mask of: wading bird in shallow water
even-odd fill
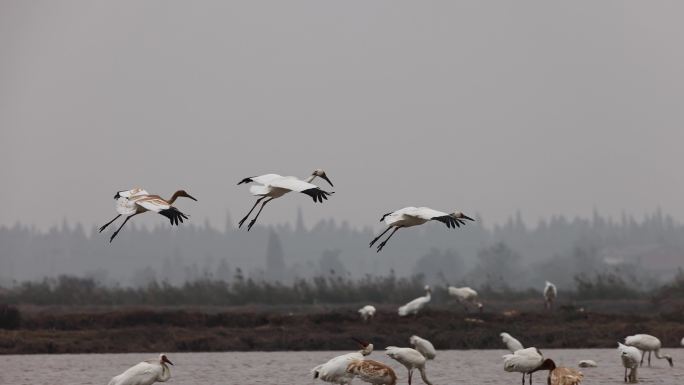
[[[548,370],[549,374],[547,380],[547,385],[580,385],[584,377],[583,373],[574,369],[565,367],[557,367],[554,361],[550,359],[545,359],[540,367],[534,371],[544,370]]]
[[[622,344],[618,341],[618,351],[620,355],[622,363],[625,369],[624,376],[624,382],[634,383],[638,383],[637,370],[640,360],[642,360],[642,355],[640,351],[636,347],[628,346]]]
[[[421,310],[430,302],[431,298],[431,293],[432,291],[429,285],[425,286],[426,295],[417,298],[398,308],[398,315],[403,317],[411,314],[417,315],[417,313]]]
[[[557,291],[556,286],[552,283],[548,281],[546,281],[544,290],[543,294],[544,294],[546,308],[550,310],[552,307],[557,295]]]
[[[408,384],[411,385],[413,370],[418,369],[424,383],[428,385],[432,385],[426,376],[425,363],[426,365],[426,358],[421,353],[414,349],[410,348],[402,348],[391,346],[386,348],[386,354],[406,367],[408,371]]]
[[[436,351],[432,343],[426,339],[420,337],[416,335],[410,337],[409,341],[412,346],[423,355],[426,359],[430,360],[436,358]]]
[[[367,305],[358,310],[364,322],[368,321],[368,320],[373,318],[376,312],[376,308],[371,305]]]
[[[126,216],[126,218],[119,228],[114,232],[110,238],[110,242],[116,237],[128,220],[137,215],[148,211],[152,211],[160,214],[166,217],[170,220],[171,225],[182,223],[184,219],[188,219],[188,216],[179,211],[178,209],[172,206],[178,197],[185,197],[198,201],[184,190],[177,190],[168,201],[157,195],[151,195],[143,189],[135,188],[131,190],[121,191],[117,192],[114,198],[117,202],[116,210],[119,214],[113,219],[101,227],[98,232],[101,232],[122,215]]]
[[[593,360],[581,360],[580,362],[579,360],[578,366],[584,368],[589,368],[596,367],[598,366],[596,362]]]
[[[673,361],[671,356],[666,354],[660,355],[661,341],[657,337],[646,334],[636,334],[636,335],[625,337],[625,345],[632,346],[642,351],[642,355],[640,365],[642,365],[645,354],[648,351],[648,366],[651,366],[651,353],[654,352],[657,359],[666,359],[671,367],[673,366]]]
[[[516,351],[524,349],[524,346],[516,338],[512,337],[509,333],[503,332],[499,334],[502,339],[502,342],[506,345],[509,350],[514,353]]]
[[[449,295],[456,298],[464,307],[467,312],[468,310],[467,304],[471,304],[477,308],[481,313],[483,310],[483,305],[478,299],[478,293],[473,289],[469,287],[462,287],[458,288],[453,286],[448,286],[447,290]]]
[[[326,382],[343,385],[349,384],[354,377],[354,374],[347,372],[347,367],[352,361],[359,360],[363,360],[365,356],[371,354],[373,350],[373,344],[360,340],[353,338],[362,347],[359,351],[338,356],[331,359],[327,362],[317,366],[311,370],[314,379],[318,378]]]
[[[542,365],[543,361],[543,357],[540,351],[534,347],[515,351],[513,354],[508,354],[503,356],[504,360],[504,370],[508,372],[518,372],[522,373],[522,384],[524,385],[525,381],[525,375],[529,374],[529,384],[532,385],[532,373]]]
[[[165,354],[160,354],[159,358],[155,360],[149,360],[141,362],[125,371],[125,372],[112,378],[108,385],[150,385],[156,382],[165,382],[169,380],[171,376],[170,370],[166,363],[173,365],[173,363],[169,360]]]
[[[374,360],[353,360],[347,367],[346,371],[351,374],[366,382],[379,385],[396,385],[397,377],[392,368],[385,364]]]
[[[465,220],[475,221],[459,211],[450,214],[442,212],[425,207],[406,207],[396,211],[384,214],[379,222],[384,222],[388,225],[387,229],[369,243],[371,248],[384,234],[393,229],[389,236],[377,246],[377,252],[383,249],[390,238],[395,234],[398,229],[420,225],[432,220],[443,222],[449,228],[455,228],[466,224]]]
[[[255,203],[245,217],[240,220],[239,227],[241,227],[256,207],[262,200],[266,199],[262,204],[256,215],[249,224],[247,229],[249,231],[254,224],[266,204],[274,199],[278,198],[292,191],[300,192],[310,196],[316,202],[321,203],[329,198],[327,197],[335,192],[326,192],[319,187],[311,183],[316,177],[320,177],[325,180],[332,186],[334,186],[323,169],[317,169],[304,181],[292,176],[288,176],[284,177],[277,174],[268,174],[245,178],[237,184],[250,183],[254,182],[260,184],[251,186],[249,190],[252,195],[261,197]]]

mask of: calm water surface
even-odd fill
[[[309,370],[316,365],[344,352],[318,352],[189,353],[168,353],[169,358],[174,362],[170,384],[198,385],[215,384],[324,384],[309,377]],[[11,356],[0,356],[0,385],[66,385],[107,384],[110,378],[138,362],[157,357],[153,354],[134,354],[31,355]],[[504,372],[501,355],[508,353],[502,350],[475,350],[453,351],[439,351],[436,359],[428,363],[427,376],[435,385],[446,384],[520,384],[521,374]],[[582,368],[585,375],[584,385],[597,384],[623,384],[623,370],[616,349],[558,350],[544,349],[544,355],[555,360],[559,365],[575,367],[580,359],[593,359],[599,364],[599,368]],[[674,357],[675,368],[670,368],[664,360],[653,359],[651,368],[645,367],[640,372],[640,379],[642,384],[661,384],[684,385],[684,349],[664,349]],[[379,350],[369,357],[390,364],[398,374],[400,384],[407,384],[406,370]],[[545,385],[544,371],[533,378],[534,384]],[[419,375],[414,375],[414,385],[422,384]],[[364,383],[355,379],[357,385]]]

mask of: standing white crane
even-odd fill
[[[377,246],[377,252],[383,249],[390,238],[395,234],[398,229],[420,225],[432,220],[436,220],[444,223],[449,228],[455,228],[466,224],[465,220],[475,221],[458,210],[451,214],[431,209],[427,207],[406,207],[395,211],[384,214],[379,222],[384,222],[388,225],[387,229],[371,241],[369,247],[371,247],[386,233],[390,230],[394,229],[386,239]]]
[[[428,385],[432,385],[426,376],[425,363],[426,365],[426,358],[421,353],[414,349],[410,348],[402,348],[391,346],[386,348],[386,354],[406,367],[408,371],[408,384],[411,385],[413,370],[418,369],[424,383]]]
[[[524,385],[525,381],[525,375],[529,374],[529,384],[532,385],[532,373],[542,365],[544,359],[542,354],[536,347],[531,347],[529,348],[515,351],[513,354],[508,354],[503,356],[504,360],[504,370],[508,372],[519,372],[523,374],[522,379],[522,384]]]
[[[634,383],[638,383],[637,373],[637,369],[642,358],[642,354],[640,350],[635,347],[623,345],[622,343],[618,342],[618,351],[620,355],[622,363],[625,369],[624,376],[624,382]],[[629,376],[628,373],[628,368],[629,370]]]
[[[110,242],[116,237],[128,220],[137,215],[148,211],[152,211],[160,214],[166,217],[170,220],[171,225],[183,223],[183,219],[188,219],[188,216],[184,214],[172,205],[178,197],[185,197],[198,201],[184,190],[179,190],[174,193],[170,199],[166,200],[157,195],[151,195],[143,189],[139,188],[121,191],[117,192],[114,198],[117,202],[116,210],[119,214],[113,219],[101,227],[98,232],[101,232],[122,215],[126,216],[126,218],[119,228],[114,232],[110,238]]]
[[[657,359],[666,359],[671,367],[673,366],[673,361],[671,356],[666,354],[661,355],[660,350],[662,346],[660,340],[654,336],[646,334],[636,334],[636,335],[625,337],[625,343],[626,345],[635,347],[642,351],[642,356],[640,364],[643,364],[643,360],[646,352],[648,352],[648,365],[651,366],[651,353],[654,352]]]
[[[382,385],[396,385],[397,377],[393,369],[385,364],[377,361],[365,359],[366,360],[353,360],[347,367],[346,371],[351,374],[359,378],[363,381],[373,384]]]
[[[481,313],[483,309],[483,305],[478,299],[478,293],[473,289],[469,287],[460,287],[448,286],[447,290],[449,295],[456,298],[464,307],[467,312],[468,309],[467,304],[471,304],[476,307]]]
[[[412,346],[423,355],[426,359],[430,360],[436,358],[436,351],[432,343],[426,339],[420,337],[416,335],[410,337],[409,341]]]
[[[417,298],[398,308],[398,315],[403,317],[411,314],[417,315],[417,313],[421,310],[430,302],[431,298],[431,293],[432,291],[429,285],[425,286],[426,295]]]
[[[683,337],[680,343],[681,346],[684,346],[684,339]]]
[[[108,385],[150,385],[156,382],[165,382],[169,380],[171,376],[170,370],[167,364],[174,365],[163,352],[157,360],[149,360],[138,363],[121,374],[112,378]]]
[[[240,220],[239,225],[240,228],[256,207],[262,200],[266,199],[262,204],[256,215],[249,224],[247,229],[249,231],[254,224],[266,204],[274,199],[278,198],[292,191],[300,192],[310,196],[316,202],[322,202],[328,198],[334,192],[328,192],[311,183],[316,177],[320,177],[325,180],[332,186],[334,186],[323,169],[317,169],[305,180],[301,180],[293,176],[283,176],[276,174],[267,174],[259,176],[250,177],[242,179],[238,184],[257,182],[259,185],[250,186],[249,190],[252,195],[261,197],[255,203],[245,217]]]
[[[548,281],[546,281],[544,291],[545,305],[547,309],[551,309],[555,300],[557,296],[557,291],[556,286],[552,283]]]
[[[349,353],[332,358],[327,362],[317,366],[311,370],[314,379],[318,378],[326,382],[343,385],[350,384],[354,377],[354,374],[347,372],[347,367],[352,361],[359,360],[363,360],[365,356],[367,356],[373,352],[373,344],[353,338],[361,347],[360,351]]]
[[[366,305],[358,310],[364,322],[368,321],[368,320],[373,318],[376,312],[376,308],[374,306],[370,305]]]
[[[499,334],[502,339],[502,342],[506,345],[509,350],[514,353],[515,352],[524,349],[524,347],[521,342],[509,334],[509,333],[503,332]]]
[[[540,367],[533,371],[548,370],[549,372],[547,379],[547,385],[580,385],[584,377],[583,373],[573,368],[561,367],[557,367],[555,363],[552,359],[545,359]]]

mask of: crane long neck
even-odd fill
[[[162,382],[166,382],[169,378],[170,380],[170,370],[166,363],[161,363],[162,371],[162,373],[158,381]]]
[[[311,175],[307,178],[304,180],[308,183],[310,183],[317,177],[315,176],[317,175],[313,174]]]
[[[180,195],[180,189],[178,192],[177,190],[167,202],[170,204],[173,204],[177,199]]]

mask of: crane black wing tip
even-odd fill
[[[310,188],[312,189],[308,189],[301,191],[301,192],[310,196],[313,198],[314,202],[318,202],[322,203],[323,201],[328,199],[328,196],[334,194],[334,192],[329,192],[322,190],[319,188]]]
[[[188,216],[184,214],[174,207],[173,207],[159,211],[159,215],[160,214],[166,217],[170,220],[171,225],[179,225],[179,223],[183,223],[184,219],[188,220]]]
[[[236,184],[239,185],[245,183],[249,183],[253,182],[253,181],[252,177],[249,177],[245,178]]]
[[[449,215],[444,215],[446,216],[433,217],[432,220],[436,220],[441,222],[445,224],[448,228],[454,228],[459,227],[459,229],[461,225],[465,225],[466,224],[462,221]]]

